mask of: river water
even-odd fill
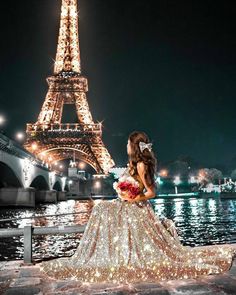
[[[160,218],[170,218],[175,222],[182,244],[190,246],[219,244],[228,243],[236,243],[236,196],[224,199],[218,196],[210,198],[189,198],[161,199],[159,198],[151,200],[156,215]],[[51,215],[69,213],[77,213],[79,214],[39,218],[31,218],[33,226],[47,226],[70,225],[78,224],[82,225],[87,223],[93,207],[92,201],[87,201],[69,200],[59,202],[56,204],[41,204],[34,208],[0,208],[0,219],[15,218],[13,221],[0,222],[0,228],[21,228],[29,222],[29,219],[20,219],[27,217],[39,215]],[[42,236],[33,236],[33,260],[38,260],[64,256],[72,256],[79,244],[82,234],[73,234]],[[15,237],[13,238],[2,238],[0,241],[0,260],[23,259],[23,237]]]

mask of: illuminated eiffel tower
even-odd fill
[[[81,68],[78,29],[78,23],[77,0],[62,0],[60,27],[56,58],[53,75],[47,78],[49,89],[40,113],[37,122],[33,124],[27,124],[25,148],[42,160],[50,164],[65,159],[79,159],[87,163],[93,167],[98,174],[107,174],[110,168],[114,166],[115,164],[104,144],[102,140],[102,122],[94,123],[87,100],[86,93],[88,90],[87,78],[81,75]],[[76,109],[78,123],[73,124],[69,123],[61,123],[64,104],[74,104]]]

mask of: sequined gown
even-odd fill
[[[58,279],[74,279],[83,282],[156,282],[164,280],[187,278],[194,278],[202,275],[222,273],[230,269],[235,253],[234,248],[229,245],[216,245],[204,247],[195,247],[183,246],[180,241],[173,221],[169,219],[161,220],[155,213],[149,200],[132,203],[117,198],[117,199],[107,201],[103,200],[95,204],[92,211],[79,245],[74,255],[68,258],[59,258],[49,261],[40,262],[40,268],[42,272],[50,277]],[[136,175],[135,179],[139,182],[141,189],[143,192],[144,186],[140,178]],[[130,175],[127,168],[122,176],[126,175]]]

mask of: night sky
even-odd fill
[[[163,164],[181,157],[189,156],[202,165],[210,168],[236,165],[236,23],[236,10],[233,1],[218,1],[208,0],[202,1],[160,0],[79,0],[80,30],[80,44],[83,74],[87,76],[89,84],[88,102],[95,122],[104,120],[103,140],[118,167],[125,164],[127,160],[126,147],[128,134],[134,130],[140,130],[146,132],[153,143],[153,147],[159,162]],[[47,91],[46,77],[52,74],[58,35],[61,0],[16,0],[9,2],[1,0],[0,86],[0,113],[8,117],[3,130],[13,138],[16,131],[24,131],[26,123],[36,121]]]

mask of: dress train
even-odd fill
[[[68,258],[58,258],[51,261],[45,261],[40,263],[40,270],[52,278],[63,279],[71,278],[83,282],[155,282],[163,280],[179,279],[184,278],[195,278],[201,275],[216,274],[222,273],[230,269],[235,253],[235,249],[229,245],[216,245],[204,247],[197,247],[183,246],[180,241],[174,223],[169,219],[162,221],[155,213],[149,200],[148,201],[129,203],[118,198],[111,201],[104,200],[97,202],[94,206],[83,235],[79,245],[74,255]]]

